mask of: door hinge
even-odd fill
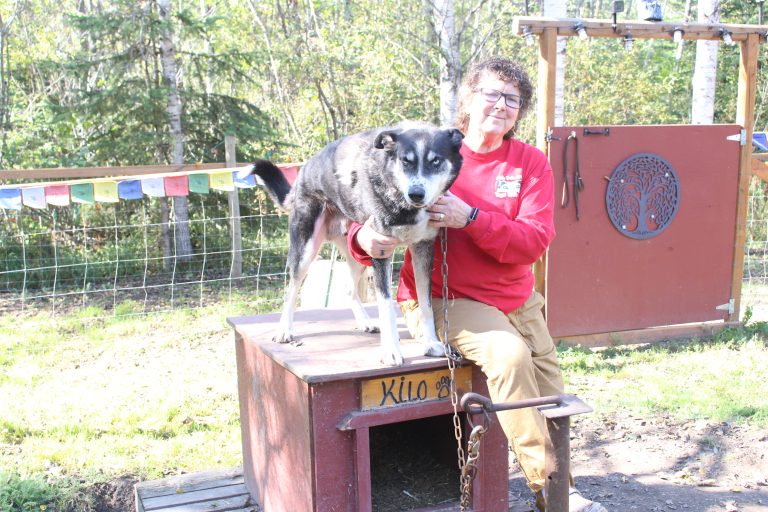
[[[726,139],[730,141],[738,141],[741,146],[743,146],[747,144],[747,142],[746,138],[747,133],[746,129],[741,129],[739,134],[731,135],[732,136],[727,136]]]
[[[723,304],[718,306],[716,306],[716,310],[718,310],[727,311],[730,316],[734,313],[735,303],[734,299],[732,298],[731,298],[728,303]]]

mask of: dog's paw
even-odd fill
[[[424,342],[424,355],[434,357],[441,357],[445,356],[445,350],[444,346],[441,342],[437,341]]]
[[[402,356],[399,352],[385,352],[381,360],[382,364],[389,366],[400,366],[403,364],[404,360]]]
[[[284,332],[275,335],[272,339],[273,342],[284,344],[287,343],[296,344],[293,336],[291,333]]]

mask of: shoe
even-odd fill
[[[568,512],[607,512],[607,509],[598,502],[594,502],[583,497],[579,491],[573,487],[569,487],[569,505]],[[538,512],[546,512],[546,502],[545,493],[543,490],[537,492],[535,505]]]
[[[580,492],[575,487],[569,487],[569,512],[607,512],[607,509],[598,502],[594,502],[582,496]]]

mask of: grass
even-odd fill
[[[703,419],[713,421],[731,421],[748,423],[758,427],[768,427],[768,371],[764,362],[768,359],[768,322],[761,321],[722,331],[711,340],[695,340],[662,343],[639,347],[613,347],[596,351],[578,347],[561,347],[559,356],[570,391],[582,395],[588,395],[597,409],[608,414],[620,410],[626,410],[643,416],[663,412],[679,420]]]
[[[57,510],[88,510],[82,488],[129,474],[147,480],[175,473],[230,467],[242,464],[234,344],[225,317],[253,312],[257,308],[245,297],[228,305],[144,316],[131,314],[140,310],[140,304],[128,302],[117,305],[123,316],[107,316],[103,310],[87,309],[51,321],[44,316],[2,316],[0,324],[0,511],[47,510],[48,504],[57,503]],[[605,414],[624,409],[647,415],[663,412],[681,420],[693,418],[768,426],[768,379],[765,363],[768,358],[768,322],[751,322],[745,328],[724,330],[714,340],[664,343],[647,346],[588,350],[580,347],[560,348],[560,357],[570,392],[588,397],[589,403]],[[64,509],[63,503],[80,503]]]

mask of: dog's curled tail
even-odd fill
[[[291,187],[284,174],[278,167],[271,162],[266,160],[256,160],[250,170],[247,174],[254,174],[260,178],[263,183],[268,194],[275,203],[277,207],[283,210],[288,211],[290,207],[287,200]]]

